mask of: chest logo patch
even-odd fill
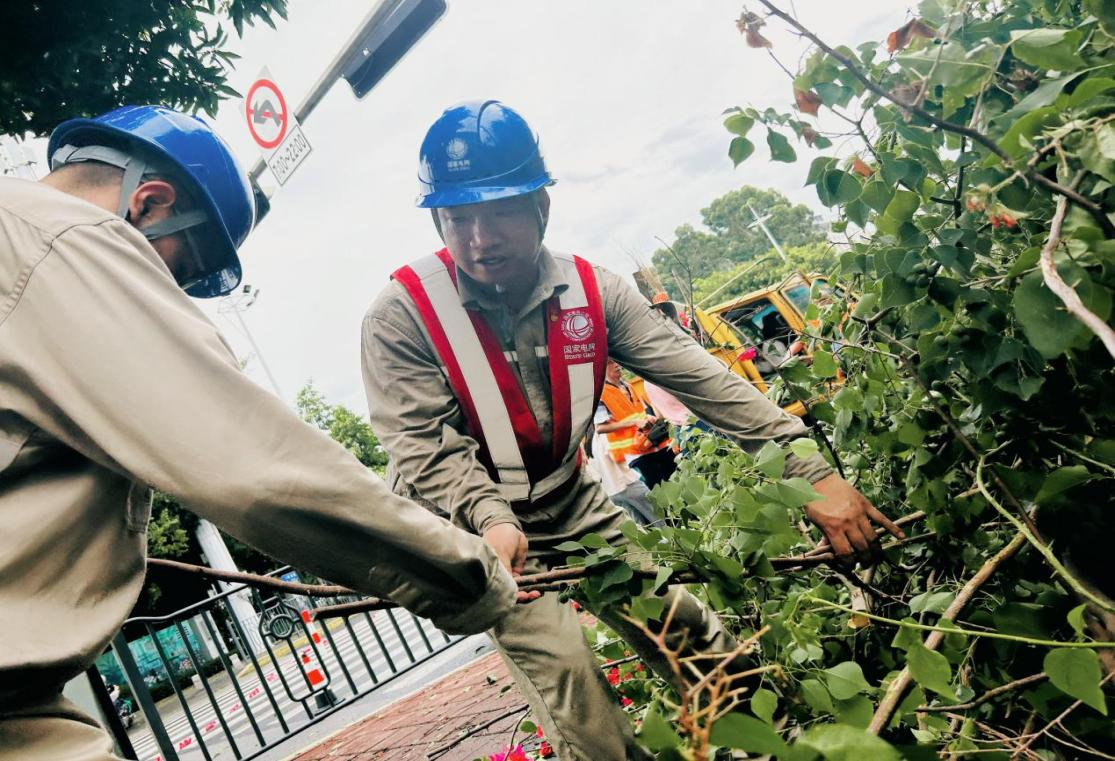
[[[574,310],[568,312],[563,315],[560,327],[564,336],[571,341],[582,341],[591,335],[594,327],[591,319],[587,312],[579,310]]]

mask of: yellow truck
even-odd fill
[[[770,381],[777,377],[777,368],[791,357],[799,353],[809,357],[809,350],[799,337],[806,324],[805,313],[814,294],[832,297],[825,277],[805,277],[795,274],[778,283],[718,304],[706,310],[696,307],[692,316],[688,305],[672,302],[684,326],[715,356],[727,365],[732,371],[750,381],[763,393],[767,393]],[[808,411],[807,404],[795,400],[783,408],[792,415],[803,416]]]

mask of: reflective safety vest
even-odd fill
[[[607,433],[608,451],[614,461],[623,463],[627,456],[638,457],[670,446],[671,442],[668,438],[658,446],[652,445],[635,424],[647,415],[646,401],[637,395],[631,387],[621,388],[610,383],[603,386],[601,399],[614,422],[631,422],[631,426]]]
[[[457,289],[457,268],[446,248],[396,271],[392,276],[412,298],[465,419],[469,434],[480,444],[480,457],[503,495],[518,509],[572,484],[580,466],[580,440],[590,425],[601,393],[607,356],[607,334],[601,298],[592,264],[576,256],[552,255],[570,287],[545,303],[553,433],[551,442],[545,442],[500,340],[479,311],[464,308]]]

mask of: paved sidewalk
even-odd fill
[[[292,761],[423,761],[429,758],[439,761],[469,761],[503,751],[510,743],[512,734],[526,714],[525,700],[514,684],[498,654],[491,653],[431,684],[425,688],[342,730],[313,747],[294,754]],[[440,755],[432,755],[459,739],[468,729],[493,722]],[[522,732],[516,732],[516,743],[526,740]]]

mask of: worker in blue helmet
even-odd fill
[[[363,326],[363,372],[373,427],[390,456],[388,479],[398,493],[414,497],[486,540],[514,573],[535,573],[566,559],[562,543],[593,533],[615,546],[624,545],[627,516],[584,471],[580,441],[591,434],[609,357],[673,394],[694,413],[752,453],[769,441],[785,442],[808,434],[800,419],[789,416],[709,354],[618,276],[577,256],[551,251],[543,242],[550,215],[549,187],[554,184],[535,133],[519,113],[496,100],[467,102],[445,110],[429,130],[420,148],[418,207],[431,209],[444,248],[399,269],[369,309]],[[490,632],[562,761],[617,761],[644,756],[582,636],[577,615],[552,593],[515,609]],[[817,456],[789,456],[785,476],[806,478],[821,496],[804,510],[841,556],[869,560],[876,545],[875,524],[899,536],[901,531]],[[712,612],[679,586],[665,593],[664,607],[675,607],[667,642],[690,653],[730,652],[739,645]],[[652,668],[670,682],[676,678],[653,643],[617,611],[605,608],[594,612],[620,633]],[[624,445],[637,455],[638,436]],[[747,663],[737,658],[730,668],[746,669]]]
[[[235,288],[242,275],[237,250],[252,229],[254,212],[250,185],[225,143],[201,120],[162,107],[140,106],[62,124],[50,138],[51,173],[38,182],[0,176],[0,558],[0,602],[16,633],[0,646],[0,761],[104,761],[112,757],[109,737],[61,695],[62,686],[91,666],[129,614],[143,586],[151,488],[159,489],[244,542],[315,574],[369,594],[390,598],[451,632],[473,632],[493,626],[513,608],[518,595],[513,580],[488,545],[391,491],[344,448],[298,418],[283,401],[249,381],[215,327],[188,296],[215,297]]]

